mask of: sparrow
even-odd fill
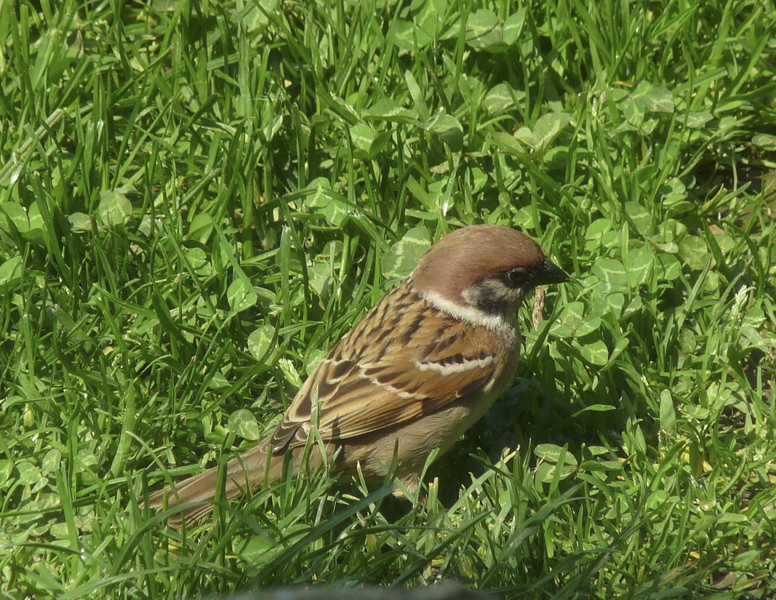
[[[525,234],[504,226],[476,225],[455,230],[430,248],[407,279],[387,294],[364,318],[338,341],[301,387],[271,437],[226,464],[224,499],[232,499],[281,479],[285,455],[289,453],[296,472],[315,427],[313,447],[308,453],[308,465],[313,468],[328,460],[330,471],[345,476],[361,471],[366,481],[384,481],[389,466],[396,464],[396,476],[407,491],[414,494],[427,459],[434,449],[443,453],[481,417],[514,380],[521,343],[517,312],[527,294],[537,286],[570,281],[569,275],[546,257],[539,245]],[[192,523],[212,510],[220,473],[217,466],[149,496],[151,509],[179,506],[181,511],[169,520],[175,526]]]

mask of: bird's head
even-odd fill
[[[462,319],[486,326],[494,320],[512,322],[518,308],[527,294],[536,286],[570,281],[569,275],[547,258],[538,244],[528,236],[511,228],[495,225],[474,225],[454,231],[435,244],[421,259],[409,280],[416,291],[438,307]]]

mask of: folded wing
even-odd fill
[[[478,393],[488,386],[503,366],[496,362],[498,337],[488,329],[450,327],[450,316],[421,300],[405,283],[383,299],[357,327],[340,340],[299,391],[269,443],[275,452],[284,452],[287,448],[305,444],[312,424],[316,422],[319,433],[325,441],[344,440],[370,433],[433,413],[461,398]],[[375,332],[389,332],[366,345],[362,336],[375,337]],[[388,302],[399,306],[399,310],[385,311]],[[413,306],[414,310],[401,310],[402,305]],[[419,313],[417,306],[425,307]]]

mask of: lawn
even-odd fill
[[[428,586],[441,578],[511,598],[769,598],[776,592],[776,10],[763,0],[636,2],[281,2],[277,0],[0,1],[0,598],[181,598],[290,585]],[[269,432],[307,375],[337,339],[411,269],[422,252],[445,233],[471,223],[508,224],[532,236],[575,281],[548,289],[543,323],[532,325],[530,300],[521,317],[525,342],[518,377],[504,399],[447,454],[429,466],[419,497],[399,501],[390,490],[316,473],[282,481],[179,532],[141,505],[151,491],[233,457]]]

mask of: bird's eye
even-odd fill
[[[524,286],[529,283],[529,275],[528,270],[522,267],[517,267],[507,272],[507,281],[509,286],[515,288]]]

